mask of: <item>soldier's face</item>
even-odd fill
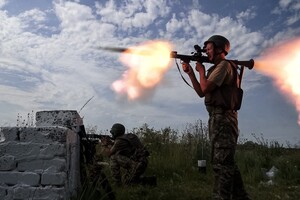
[[[206,49],[206,53],[210,61],[213,61],[214,55],[214,47],[213,43],[208,43],[206,46],[205,51]]]

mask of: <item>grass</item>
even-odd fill
[[[128,186],[116,187],[112,185],[117,200],[139,200],[143,199],[148,200],[187,200],[202,200],[211,199],[212,189],[214,182],[213,174],[210,163],[207,161],[207,172],[203,173],[199,172],[197,166],[197,159],[204,159],[209,160],[209,143],[207,137],[207,130],[200,120],[194,125],[190,124],[184,132],[180,134],[169,128],[157,131],[150,127],[146,124],[139,128],[131,130],[140,137],[151,153],[149,160],[149,165],[145,175],[157,175],[157,187],[143,186]],[[238,146],[236,154],[236,160],[242,175],[246,189],[252,199],[259,200],[275,200],[279,199],[286,200],[296,200],[300,199],[300,149],[284,148],[276,143],[267,143],[261,139],[254,143],[246,142]],[[266,172],[274,165],[278,170],[270,185],[270,179],[266,176]],[[111,182],[110,171],[107,167],[102,170],[108,177],[110,184]],[[106,199],[103,194],[99,193],[94,199]],[[92,191],[85,192],[91,196],[93,188],[88,188]],[[81,195],[81,199],[89,199],[85,195]]]
[[[128,199],[146,199],[150,200],[159,199],[163,200],[184,199],[211,199],[211,195],[213,183],[213,175],[210,164],[208,165],[207,174],[200,173],[196,167],[189,166],[184,169],[175,167],[173,166],[167,169],[162,170],[152,169],[156,166],[149,166],[148,175],[152,175],[156,170],[158,173],[158,186],[154,188],[148,187],[133,187],[115,188],[117,199],[123,200]],[[259,158],[262,162],[250,159],[245,164],[243,159],[237,160],[246,186],[247,191],[250,195],[252,199],[261,200],[273,200],[277,199],[292,200],[296,200],[300,199],[299,165],[294,156],[299,158],[300,154],[299,150],[296,152],[287,152],[287,155],[275,157],[273,163],[278,168],[278,172],[273,181],[274,185],[267,185],[268,180],[262,170],[265,165],[266,160],[262,158]],[[238,158],[246,158],[243,156],[247,154],[250,158],[255,155],[248,151],[244,155],[244,150],[240,150]],[[155,163],[151,158],[150,163]],[[288,159],[292,157],[294,159]]]

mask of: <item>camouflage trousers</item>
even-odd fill
[[[115,183],[119,185],[123,183],[126,184],[130,184],[139,183],[140,177],[146,170],[148,163],[148,162],[147,158],[141,158],[137,161],[134,160],[129,157],[121,155],[112,155],[110,160],[110,164],[113,177]],[[122,176],[121,172],[122,168],[124,170],[124,174]]]
[[[245,190],[242,178],[239,170],[236,164],[234,159],[238,135],[237,114],[235,111],[225,111],[221,109],[215,109],[210,113],[209,122],[209,134],[211,142],[212,149],[211,150],[211,159],[213,170],[215,174],[215,182],[213,192],[213,199],[220,200],[248,200],[249,198]]]

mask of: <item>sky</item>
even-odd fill
[[[193,90],[186,85],[178,72],[174,61],[161,82],[143,100],[131,101],[112,90],[112,83],[120,78],[127,68],[119,59],[119,54],[100,50],[98,46],[129,47],[153,40],[169,41],[178,53],[190,55],[195,44],[201,45],[212,35],[219,34],[228,38],[232,46],[227,59],[249,60],[258,58],[263,51],[282,41],[300,37],[300,2],[296,0],[278,0],[266,1],[230,0],[226,1],[214,0],[127,0],[123,1],[111,0],[107,1],[83,0],[68,1],[64,0],[0,0],[0,126],[16,126],[18,114],[25,119],[29,113],[47,110],[77,110],[84,119],[85,126],[96,126],[101,130],[107,130],[116,122],[123,123],[128,130],[147,124],[157,130],[168,127],[180,131],[188,124],[201,120],[206,124],[208,117],[204,103]],[[254,66],[254,70],[245,70],[242,85],[244,97],[239,117],[240,138],[255,140],[254,135],[268,141],[277,141],[284,144],[300,145],[300,129],[297,110],[285,94],[279,91],[271,78],[257,71]]]

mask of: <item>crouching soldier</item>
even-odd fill
[[[148,159],[149,153],[136,135],[131,133],[125,134],[125,127],[121,124],[117,123],[112,126],[110,132],[115,143],[111,144],[107,141],[101,141],[104,146],[103,153],[110,157],[110,165],[114,181],[115,181],[116,185],[122,185],[123,182],[126,185],[139,184],[143,184],[145,179],[141,176],[146,170],[148,163]],[[125,174],[121,175],[121,168],[124,168]],[[155,183],[156,185],[156,177],[155,179]]]

